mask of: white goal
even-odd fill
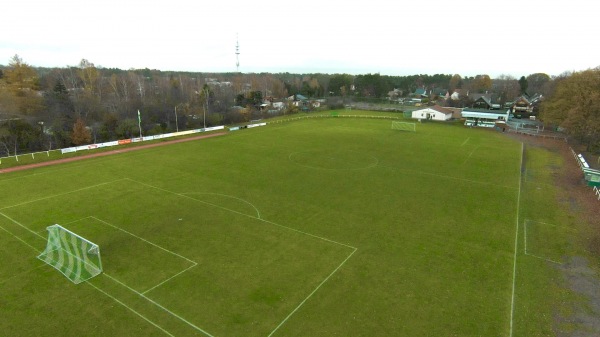
[[[392,121],[392,127],[391,125],[392,130],[411,131],[416,132],[416,124],[414,123],[406,122]]]
[[[80,283],[100,274],[102,269],[99,246],[57,224],[47,227],[48,233],[48,239],[46,249],[37,257],[59,271],[75,284]]]

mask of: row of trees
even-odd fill
[[[143,133],[147,135],[226,123],[235,123],[264,116],[259,107],[264,100],[281,100],[296,94],[312,97],[376,98],[385,99],[390,91],[400,92],[402,96],[407,96],[419,88],[431,89],[444,88],[451,92],[460,89],[481,93],[491,91],[499,94],[502,100],[509,100],[524,92],[548,94],[554,90],[554,85],[566,77],[552,78],[545,74],[534,74],[518,79],[504,74],[494,79],[487,75],[468,77],[447,74],[396,76],[373,74],[356,75],[344,74],[268,74],[165,72],[147,69],[127,70],[100,68],[84,58],[78,65],[61,68],[34,68],[15,55],[6,66],[0,66],[0,155],[9,155],[25,151],[36,151],[135,136],[138,132],[137,111],[141,111]],[[233,108],[239,106],[247,109]]]
[[[575,139],[586,145],[588,151],[600,152],[600,67],[584,71],[571,73],[566,73],[555,79],[555,83],[554,90],[548,98],[543,102],[541,112],[541,117],[545,123],[551,124],[563,128],[565,132]]]

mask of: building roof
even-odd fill
[[[411,112],[425,111],[429,111],[433,110],[433,111],[442,113],[448,115],[448,114],[452,114],[453,112],[452,110],[442,107],[438,105],[434,105],[434,106],[427,107],[419,109],[414,110]]]
[[[426,89],[422,88],[417,88],[414,93],[414,94],[419,95],[424,95],[422,96],[426,95]]]
[[[481,109],[465,108],[461,113],[462,117],[465,118],[471,117],[472,118],[495,119],[502,119],[507,120],[509,115],[509,110],[503,111],[505,110],[495,110]]]
[[[448,114],[452,114],[453,112],[453,111],[444,107],[442,107],[438,105],[434,105],[434,106],[430,108],[441,113]]]

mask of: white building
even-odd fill
[[[433,106],[422,109],[416,110],[412,112],[412,118],[417,119],[429,120],[446,121],[452,119],[453,111],[437,105]]]

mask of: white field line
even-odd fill
[[[546,258],[536,255],[529,253],[526,254],[526,255],[539,259],[556,264],[561,265],[564,263],[560,262]]]
[[[525,220],[524,225],[524,252],[526,255],[528,254],[527,249],[527,230],[528,224],[527,220]]]
[[[111,276],[105,273],[100,274],[105,276],[136,294],[166,312],[200,332],[210,337],[214,337],[214,336],[197,326],[171,311],[157,302],[148,297]]]
[[[470,159],[473,154],[479,147],[480,146],[476,146],[469,154],[467,158],[463,161],[462,166],[464,166],[469,159]]]
[[[17,221],[13,219],[7,215],[1,212],[0,211],[0,215],[6,218],[12,222],[16,224],[30,232],[39,237],[45,240],[46,240],[46,237],[43,236],[25,226]]]
[[[156,324],[149,319],[139,313],[114,297],[105,292],[92,284],[88,281],[85,282],[104,294],[131,311],[154,326],[158,328],[165,333],[170,336],[175,337],[167,331]],[[10,234],[23,243],[31,248],[39,254],[40,252],[36,248],[32,246],[22,239],[7,230],[0,225],[0,229],[1,229]],[[46,266],[46,263],[40,266],[32,269],[23,273],[15,275],[10,278],[16,277],[25,273],[27,273],[39,268]],[[3,283],[8,280],[5,280],[0,283]]]
[[[191,263],[192,265],[179,272],[148,289],[141,293],[143,294],[147,293],[153,290],[187,271],[192,268],[197,266],[198,264],[197,262],[169,250],[159,245],[149,241],[136,235],[121,228],[115,225],[109,223],[94,216],[86,217],[91,218],[108,226],[116,229],[134,237],[157,248],[162,250],[175,256],[185,260]],[[87,219],[84,218],[80,220]]]
[[[11,276],[6,279],[2,280],[0,280],[0,285],[9,281],[13,279],[29,273],[36,270],[49,265],[45,264],[45,263],[33,268],[32,268],[28,270]]]
[[[521,171],[523,163],[524,144],[521,142],[521,155],[519,167],[519,183],[517,199],[516,224],[514,246],[513,270],[512,285],[511,297],[510,316],[510,324],[509,337],[513,337],[513,327],[514,318],[515,298],[516,278],[517,264],[518,242],[519,225],[520,209],[521,186],[522,182],[522,171]]]
[[[195,194],[212,195],[216,195],[234,199],[245,203],[251,206],[255,210],[257,214],[257,218],[261,218],[260,212],[258,208],[254,205],[248,201],[241,198],[240,198],[230,195],[218,193],[214,193],[194,192],[189,192],[187,193],[181,193],[186,195],[190,194],[191,195]]]
[[[86,280],[85,282],[97,290],[102,293],[116,302],[129,310],[138,316],[151,324],[169,336],[174,337],[176,337],[160,326],[144,316],[140,313],[128,306],[123,302],[94,285],[88,281]]]
[[[533,254],[529,253],[527,249],[527,232],[528,224],[531,222],[535,222],[554,227],[559,228],[563,228],[571,230],[571,229],[567,227],[554,225],[538,221],[534,221],[526,219],[524,223],[524,251],[525,255],[531,256],[545,261],[560,265],[564,264],[563,263],[550,259]]]
[[[526,219],[525,222],[528,223],[537,223],[542,224],[548,226],[557,228],[562,229],[576,233],[577,231],[576,229],[565,226],[557,225],[540,221],[536,221],[528,219]]]
[[[88,217],[96,220],[108,226],[112,227],[116,229],[132,236],[142,241],[162,250],[171,254],[187,261],[197,266],[197,262],[194,261],[181,255],[171,251],[154,243],[136,235],[117,226],[109,223],[94,216],[92,216]]]
[[[194,198],[184,194],[178,193],[128,178],[127,179],[131,181],[167,193],[180,196],[186,198],[208,205],[215,207],[258,220],[279,227],[299,233],[351,249],[353,250],[316,288],[287,316],[284,319],[268,336],[272,336],[293,314],[297,312],[302,305],[315,293],[320,289],[322,285],[328,281],[353,255],[358,249],[358,248],[332,240],[296,229],[278,224],[264,219],[259,218],[214,204],[200,200]],[[165,310],[169,311],[157,303],[148,298],[143,294],[139,293],[133,289],[124,284],[121,284]],[[210,336],[210,334],[179,317],[179,316],[174,315],[190,325],[198,329],[202,332]],[[113,278],[114,281],[120,283],[119,281]],[[107,273],[103,274],[111,278]]]
[[[44,197],[37,199],[31,200],[21,203],[13,205],[0,208],[0,210],[16,207],[33,203],[58,197],[90,189],[105,185],[114,183],[125,179],[118,179],[116,180],[102,183],[90,186],[85,187],[78,189],[66,192],[53,195]]]
[[[470,137],[469,137],[460,145],[462,146],[466,145],[466,144],[470,139]]]
[[[372,155],[368,154],[365,156],[369,156],[374,160],[366,166],[362,167],[352,168],[327,168],[302,164],[294,161],[292,158],[295,155],[301,153],[305,153],[309,151],[297,151],[289,154],[287,159],[294,164],[303,167],[311,169],[323,170],[328,171],[355,171],[368,169],[372,168],[377,167],[379,163],[379,159]],[[355,150],[350,152],[356,152]]]
[[[196,264],[192,265],[176,274],[168,278],[154,286],[141,293],[144,294],[145,294],[161,286],[167,282],[184,273],[188,271],[188,270],[197,266],[197,262]]]
[[[204,204],[224,210],[254,219],[273,225],[289,230],[296,232],[338,245],[346,247],[356,251],[357,248],[349,245],[306,232],[279,224],[260,218],[240,212],[236,210],[231,209],[215,204],[194,198],[186,194],[179,193],[175,192],[155,186],[128,178],[124,178],[138,184],[139,184],[167,193],[183,197]]]
[[[516,187],[499,185],[492,183],[479,181],[468,179],[439,174],[435,173],[424,172],[413,170],[394,167],[380,164],[379,167],[391,169],[406,172],[420,175],[424,175],[453,180],[483,185],[512,189]]]
[[[271,337],[282,325],[286,323],[288,319],[298,311],[308,299],[320,289],[322,285],[328,281],[350,258],[355,253],[357,249],[355,248],[338,267],[325,278],[307,297],[282,321],[280,323],[267,337]]]

